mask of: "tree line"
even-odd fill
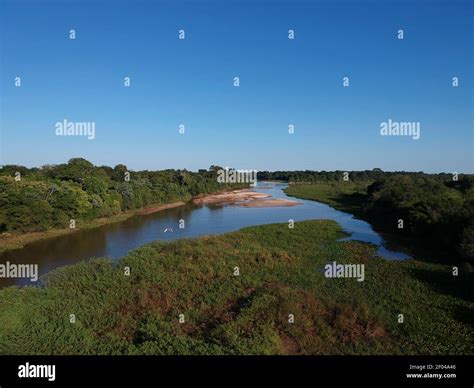
[[[291,184],[294,183],[300,183],[337,182],[343,180],[344,175],[347,174],[348,181],[357,182],[362,182],[380,180],[385,179],[391,176],[404,175],[408,175],[428,177],[445,181],[452,180],[453,174],[448,173],[428,174],[421,172],[406,172],[404,171],[386,172],[379,168],[375,168],[371,170],[353,171],[336,170],[334,171],[320,171],[306,170],[284,171],[259,171],[257,177],[260,180],[270,180],[285,181]]]
[[[453,181],[451,175],[449,180],[445,180],[438,176],[431,176],[412,174],[399,174],[374,181],[367,189],[367,198],[361,209],[362,213],[370,219],[374,219],[387,229],[416,239],[431,251],[460,258],[474,264],[474,177],[470,175],[461,175],[457,181]]]
[[[74,158],[64,164],[44,166],[40,168],[30,168],[13,165],[4,166],[0,171],[0,232],[25,232],[42,231],[53,228],[63,228],[68,226],[71,219],[80,220],[89,220],[116,215],[122,212],[155,204],[189,200],[194,196],[218,191],[227,186],[240,187],[236,185],[228,185],[217,182],[217,172],[220,166],[213,166],[208,170],[202,169],[197,172],[170,169],[159,171],[130,171],[123,163],[114,167],[102,166],[95,166],[90,162],[82,158]]]

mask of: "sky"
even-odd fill
[[[64,163],[72,157],[83,157],[98,165],[126,164],[132,170],[178,168],[196,170],[213,164],[235,168],[265,170],[361,170],[379,168],[387,171],[474,172],[473,143],[473,1],[467,1],[254,1],[46,1],[0,0],[1,77],[0,82],[0,164],[20,164],[28,167]],[[411,122],[420,124],[420,138],[416,140],[409,136],[380,136],[381,122]],[[56,135],[56,123],[64,121],[95,123],[95,138]],[[178,30],[184,30],[186,39],[179,39]],[[124,77],[130,77],[130,87],[124,86]],[[186,127],[183,135],[177,130],[182,123]],[[349,77],[349,86],[343,86],[343,77]],[[453,88],[453,77],[458,77],[459,85]],[[294,39],[288,39],[289,29],[294,30]],[[70,39],[70,29],[75,29],[75,39]],[[240,85],[234,87],[234,77],[239,77]],[[294,125],[294,134],[287,131],[290,124]],[[403,39],[399,39],[398,30],[403,30]],[[17,77],[21,77],[21,86],[16,86]]]

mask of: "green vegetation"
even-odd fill
[[[291,185],[286,191],[287,195],[324,202],[340,210],[350,212],[361,218],[366,219],[386,232],[408,237],[414,240],[430,252],[434,252],[446,262],[466,262],[474,263],[474,178],[465,174],[458,181],[446,180],[424,174],[394,174],[372,183],[360,181],[350,182],[324,182],[308,185]],[[398,227],[400,218],[403,222],[403,229]]]
[[[99,227],[106,224],[121,222],[135,215],[140,215],[140,210],[128,211],[112,216],[91,220],[87,222],[80,222],[80,228],[72,229],[68,228],[62,229],[51,229],[44,231],[23,233],[17,232],[12,234],[10,233],[4,233],[0,235],[0,253],[10,250],[21,248],[30,243],[41,240],[48,239],[72,233],[78,230],[91,229]]]
[[[0,291],[0,354],[450,354],[474,354],[473,321],[474,309],[473,272],[474,242],[474,179],[466,175],[454,182],[449,174],[387,173],[376,170],[349,173],[349,182],[342,181],[343,172],[291,172],[261,173],[259,179],[287,179],[290,183],[287,193],[301,198],[317,200],[364,218],[388,231],[413,237],[448,258],[440,262],[413,260],[393,263],[374,256],[375,246],[353,241],[339,241],[343,234],[336,223],[329,221],[309,221],[296,223],[293,230],[286,223],[246,228],[240,231],[219,236],[149,244],[128,254],[117,263],[107,259],[93,259],[55,270],[45,276],[42,287],[7,288]],[[130,181],[125,180],[126,166],[97,167],[83,159],[72,159],[66,164],[33,169],[7,165],[0,173],[0,232],[24,233],[66,230],[71,217],[80,225],[100,223],[104,218],[124,217],[129,212],[151,205],[187,200],[196,195],[222,189],[216,178],[217,165],[195,173],[184,170],[130,172]],[[324,278],[323,266],[331,261],[365,265],[365,280]],[[453,261],[459,268],[459,276],[453,276]],[[404,219],[404,229],[397,229],[399,219]],[[398,323],[399,314],[404,314],[404,323]],[[294,323],[287,322],[290,314],[294,315]],[[14,177],[18,171],[22,175],[19,182]],[[235,267],[239,268],[240,276],[234,276]],[[131,275],[125,275],[125,268],[130,268]],[[72,313],[77,321],[70,323]],[[184,323],[178,321],[183,313]]]
[[[258,180],[275,180],[289,182],[290,184],[295,183],[320,183],[341,182],[344,174],[347,173],[350,182],[367,182],[384,179],[395,176],[402,175],[407,176],[426,177],[442,181],[447,181],[452,180],[452,174],[445,173],[435,174],[428,174],[421,172],[408,172],[402,171],[386,172],[377,167],[371,170],[355,171],[341,171],[343,170],[327,171],[297,170],[298,171],[262,171],[258,172]]]
[[[366,181],[348,182],[338,182],[327,182],[315,184],[293,184],[284,190],[287,195],[294,196],[299,198],[318,201],[330,205],[338,210],[358,215],[361,210],[361,205],[367,200],[367,188],[371,183]]]
[[[78,228],[100,218],[116,216],[128,211],[145,207],[151,205],[185,201],[196,195],[221,190],[226,186],[217,182],[217,171],[220,167],[212,165],[210,170],[200,170],[196,173],[184,170],[144,171],[129,171],[125,165],[118,165],[113,168],[105,166],[97,167],[83,158],[74,158],[66,164],[29,169],[25,167],[8,165],[0,171],[0,233],[31,232],[39,232],[57,228],[68,228],[70,219],[74,219]],[[21,180],[14,179],[19,172]]]
[[[46,276],[43,287],[7,288],[0,291],[0,353],[5,354],[451,354],[474,354],[472,330],[474,303],[472,288],[473,270],[466,264],[455,278],[450,266],[417,261],[391,262],[373,256],[375,246],[351,241],[337,241],[343,234],[337,224],[331,221],[297,222],[292,230],[286,223],[246,228],[240,231],[218,236],[168,242],[155,242],[132,252],[115,265],[107,259],[96,259],[57,269]],[[360,263],[365,265],[365,282],[359,282],[354,279],[327,279],[321,269],[333,259],[339,263]],[[131,267],[131,276],[124,276],[124,267]],[[294,323],[288,323],[288,314],[294,314]],[[404,314],[404,323],[398,323],[398,314]],[[75,314],[76,322],[70,324],[70,314]],[[234,267],[239,267],[240,276],[234,276]],[[185,323],[179,323],[179,314],[184,314]]]

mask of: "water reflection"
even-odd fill
[[[43,274],[57,267],[93,257],[106,257],[118,258],[123,256],[133,249],[155,240],[167,240],[217,234],[234,231],[247,226],[282,222],[286,222],[290,219],[297,221],[316,219],[331,219],[339,223],[350,236],[345,239],[358,240],[372,243],[378,246],[378,255],[390,260],[402,260],[409,257],[404,253],[390,250],[385,247],[383,238],[373,230],[369,223],[355,219],[350,214],[341,212],[327,205],[318,202],[298,199],[302,205],[292,207],[254,208],[226,205],[197,206],[191,204],[178,208],[173,208],[149,215],[132,217],[122,222],[106,225],[90,230],[78,231],[71,234],[36,242],[17,250],[5,252],[0,255],[0,263],[6,262],[26,264],[39,263],[39,273]],[[282,190],[288,185],[263,182],[255,190],[268,194],[276,198],[295,199],[288,197]],[[32,284],[27,280],[0,279],[0,286]],[[179,229],[179,219],[185,220],[185,229]]]

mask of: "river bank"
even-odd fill
[[[356,218],[368,222],[379,235],[383,237],[386,247],[392,250],[401,251],[412,257],[432,262],[441,262],[443,263],[454,262],[452,252],[442,252],[436,249],[432,249],[430,245],[416,237],[400,233],[396,233],[396,229],[388,227],[385,218],[373,213],[369,213],[364,210],[368,203],[367,187],[373,182],[370,181],[363,181],[359,182],[345,182],[331,183],[323,182],[308,184],[296,184],[290,185],[283,190],[288,196],[296,198],[309,200],[327,204],[337,210],[352,214]]]
[[[55,229],[47,230],[47,231],[23,233],[4,233],[0,235],[0,253],[10,250],[23,248],[27,244],[38,241],[66,235],[82,230],[97,228],[104,225],[125,221],[129,218],[136,216],[140,216],[150,214],[171,208],[183,206],[187,203],[180,201],[175,203],[153,205],[142,209],[132,210],[108,217],[100,218],[81,222],[75,228]]]
[[[277,198],[270,198],[266,199],[262,199],[244,202],[238,202],[233,205],[240,206],[251,208],[275,207],[289,207],[303,204],[301,202],[293,201],[285,199]]]
[[[271,194],[257,192],[250,189],[241,189],[227,192],[212,194],[193,198],[192,202],[199,205],[210,204],[228,204],[253,208],[260,207],[270,207],[293,206],[301,204],[300,202],[279,198],[273,198]],[[260,187],[258,188],[264,190],[273,188],[273,186],[266,186]]]
[[[136,209],[121,213],[113,216],[84,221],[82,220],[77,220],[75,228],[53,229],[39,232],[19,233],[5,233],[0,236],[0,253],[10,250],[22,248],[26,245],[30,243],[42,240],[67,235],[81,230],[94,229],[109,224],[122,222],[132,217],[148,215],[169,209],[185,206],[190,203],[197,205],[222,204],[237,204],[241,203],[245,206],[249,207],[268,206],[292,206],[292,204],[286,203],[291,201],[272,200],[256,204],[256,200],[261,200],[267,198],[271,198],[271,195],[259,193],[249,189],[240,189],[230,191],[227,189],[212,193],[196,196],[187,201],[181,201],[165,204],[156,204],[140,209]]]
[[[341,212],[321,203],[299,199],[300,204],[296,206],[294,201],[283,193],[284,185],[274,185],[273,189],[264,184],[263,190],[259,185],[251,190],[242,190],[237,192],[248,192],[252,197],[258,193],[272,196],[242,202],[214,203],[197,205],[191,201],[183,201],[176,205],[164,204],[137,210],[140,216],[119,215],[116,222],[106,219],[104,224],[94,228],[88,223],[89,228],[78,228],[73,232],[58,236],[54,230],[47,238],[26,244],[23,248],[0,253],[0,262],[11,262],[25,264],[35,263],[39,265],[39,274],[43,275],[59,267],[96,257],[108,257],[116,261],[132,250],[156,240],[180,240],[207,235],[218,235],[250,226],[282,222],[311,220],[335,220],[347,234],[346,238],[374,244],[377,256],[390,260],[402,260],[408,257],[401,252],[386,249],[380,236],[372,230],[370,224],[353,218],[351,214]],[[0,288],[13,285],[22,286],[28,284],[22,279],[0,279]],[[271,201],[271,208],[266,201]]]
[[[364,181],[362,182],[327,183],[307,184],[291,184],[283,191],[289,196],[297,198],[316,201],[327,204],[335,209],[352,214],[361,219],[361,207],[366,199],[367,195],[367,188],[373,181]]]
[[[268,194],[258,193],[250,189],[242,189],[238,190],[226,191],[223,192],[204,195],[197,196],[192,199],[193,203],[198,205],[215,204],[236,203],[242,201],[250,201],[258,199],[267,198],[272,196]]]

